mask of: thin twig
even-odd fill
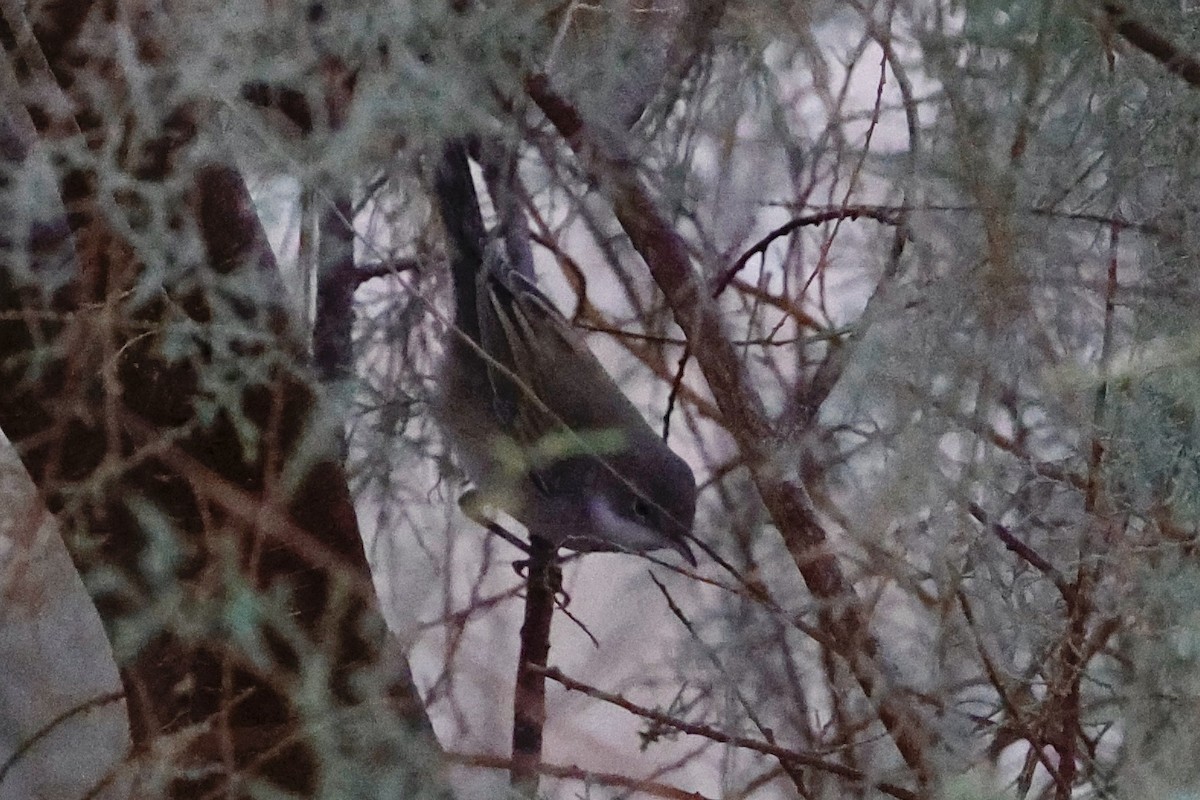
[[[1011,691],[984,645],[976,621],[975,616],[964,591],[960,588],[955,588],[955,593],[960,608],[970,630],[978,653],[989,681],[995,690],[1008,717],[1008,724],[1000,727],[1009,727],[1030,745],[1030,750],[1060,788],[1069,785],[1064,783],[1063,777],[1044,751],[1045,739],[1040,733],[1031,729],[1023,719],[1022,710],[1012,695]]]
[[[856,220],[861,217],[875,220],[884,224],[893,225],[898,224],[899,212],[864,206],[847,206],[795,218],[771,231],[748,249],[715,280],[712,295],[715,299],[721,295],[737,275],[756,254],[764,254],[769,246],[777,239],[790,234],[803,227],[812,226],[845,219]]]
[[[738,681],[730,674],[715,652],[706,646],[693,625],[676,602],[664,584],[652,572],[648,575],[666,601],[669,609],[685,628],[693,639],[702,645],[709,660],[725,680],[750,720],[769,744],[775,745],[776,741],[771,728],[763,722],[754,704],[747,699],[738,686]],[[806,790],[802,774],[797,765],[781,759],[781,765],[792,781],[798,793],[803,795]]]
[[[576,691],[623,709],[643,718],[690,735],[700,736],[716,742],[730,745],[772,756],[782,761],[826,772],[871,786],[899,800],[919,800],[920,794],[888,782],[870,782],[863,771],[847,767],[812,754],[792,750],[748,737],[730,734],[706,725],[691,723],[633,703],[621,696],[609,693],[570,678],[555,668],[538,668],[539,672],[547,678],[558,683],[570,691]]]
[[[970,502],[967,509],[977,521],[988,529],[1011,551],[1050,578],[1064,599],[1074,591],[1059,570],[1027,544],[1019,539],[1006,527],[990,520],[986,512],[976,502]]]
[[[951,213],[974,214],[982,213],[986,210],[975,204],[921,204],[913,205],[859,204],[842,209],[813,205],[800,205],[788,202],[773,202],[767,206],[799,210],[803,209],[817,213],[829,211],[843,211],[860,208],[863,216],[892,215],[898,220],[906,215],[914,213]],[[1016,214],[1107,226],[1116,223],[1123,229],[1149,236],[1159,236],[1165,233],[1164,229],[1153,223],[1135,221],[1118,215],[1107,215],[1084,212],[1062,211],[1050,205],[1038,207],[1017,207],[1012,210]]]
[[[77,704],[57,715],[39,728],[22,742],[15,750],[0,766],[0,785],[11,770],[31,749],[53,732],[57,727],[79,715],[123,699],[125,695],[123,691],[119,691],[99,695]]]
[[[663,417],[662,436],[663,441],[668,441],[670,419],[683,382],[686,367],[691,355],[690,346],[685,345],[684,351],[679,360],[677,369],[668,398],[667,407]]]

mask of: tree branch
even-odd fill
[[[1177,75],[1192,86],[1200,87],[1200,60],[1184,52],[1171,40],[1148,25],[1134,18],[1122,4],[1110,1],[1103,3],[1103,11],[1114,30],[1138,49],[1149,55],[1164,66],[1170,72]]]
[[[537,795],[545,718],[545,668],[548,658],[555,593],[561,583],[561,572],[555,562],[556,548],[539,537],[531,537],[529,558],[527,564],[526,599],[520,638],[520,650],[515,684],[512,744],[511,785],[530,799]]]
[[[919,800],[921,795],[905,788],[888,782],[871,782],[863,771],[842,765],[811,754],[787,749],[767,742],[748,737],[730,734],[710,726],[688,722],[636,704],[619,695],[612,694],[570,678],[555,668],[538,668],[539,672],[547,678],[558,683],[570,691],[576,691],[620,708],[657,724],[724,744],[728,744],[774,757],[783,762],[826,772],[870,786],[900,800]]]

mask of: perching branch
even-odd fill
[[[555,593],[561,581],[561,572],[555,561],[557,548],[537,537],[532,537],[527,565],[526,598],[515,687],[510,778],[513,787],[531,799],[537,796],[545,714],[545,668],[547,663]]]

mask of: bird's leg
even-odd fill
[[[498,536],[530,556],[513,562],[512,566],[517,575],[524,578],[535,560],[545,560],[545,587],[552,591],[559,606],[565,608],[570,602],[570,595],[562,590],[562,577],[561,564],[566,558],[557,554],[557,549],[542,539],[535,537],[536,544],[527,544],[488,516],[485,512],[485,503],[477,490],[471,488],[459,498],[459,507],[467,517],[484,527],[491,533]]]
[[[535,580],[540,578],[543,586],[556,596],[556,604],[564,609],[570,602],[570,595],[563,590],[561,565],[565,559],[557,554],[557,548],[539,537],[532,537],[532,544],[527,551],[531,558],[513,561],[513,568],[518,576],[525,578],[532,567]]]
[[[560,565],[562,560],[558,554],[558,548],[540,537],[531,537],[530,559],[525,562],[525,567],[532,570],[531,576],[543,582],[543,586],[556,596],[561,594],[565,596],[562,587],[562,571]]]

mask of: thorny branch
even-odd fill
[[[604,691],[570,678],[555,668],[538,668],[539,672],[547,678],[558,683],[570,691],[576,691],[623,709],[631,713],[660,725],[691,735],[703,737],[719,743],[728,744],[775,757],[781,761],[829,773],[873,787],[899,800],[918,800],[921,795],[903,787],[887,782],[872,782],[863,771],[844,766],[812,754],[792,750],[748,737],[730,734],[710,726],[685,721],[652,709],[635,704],[621,696]]]

